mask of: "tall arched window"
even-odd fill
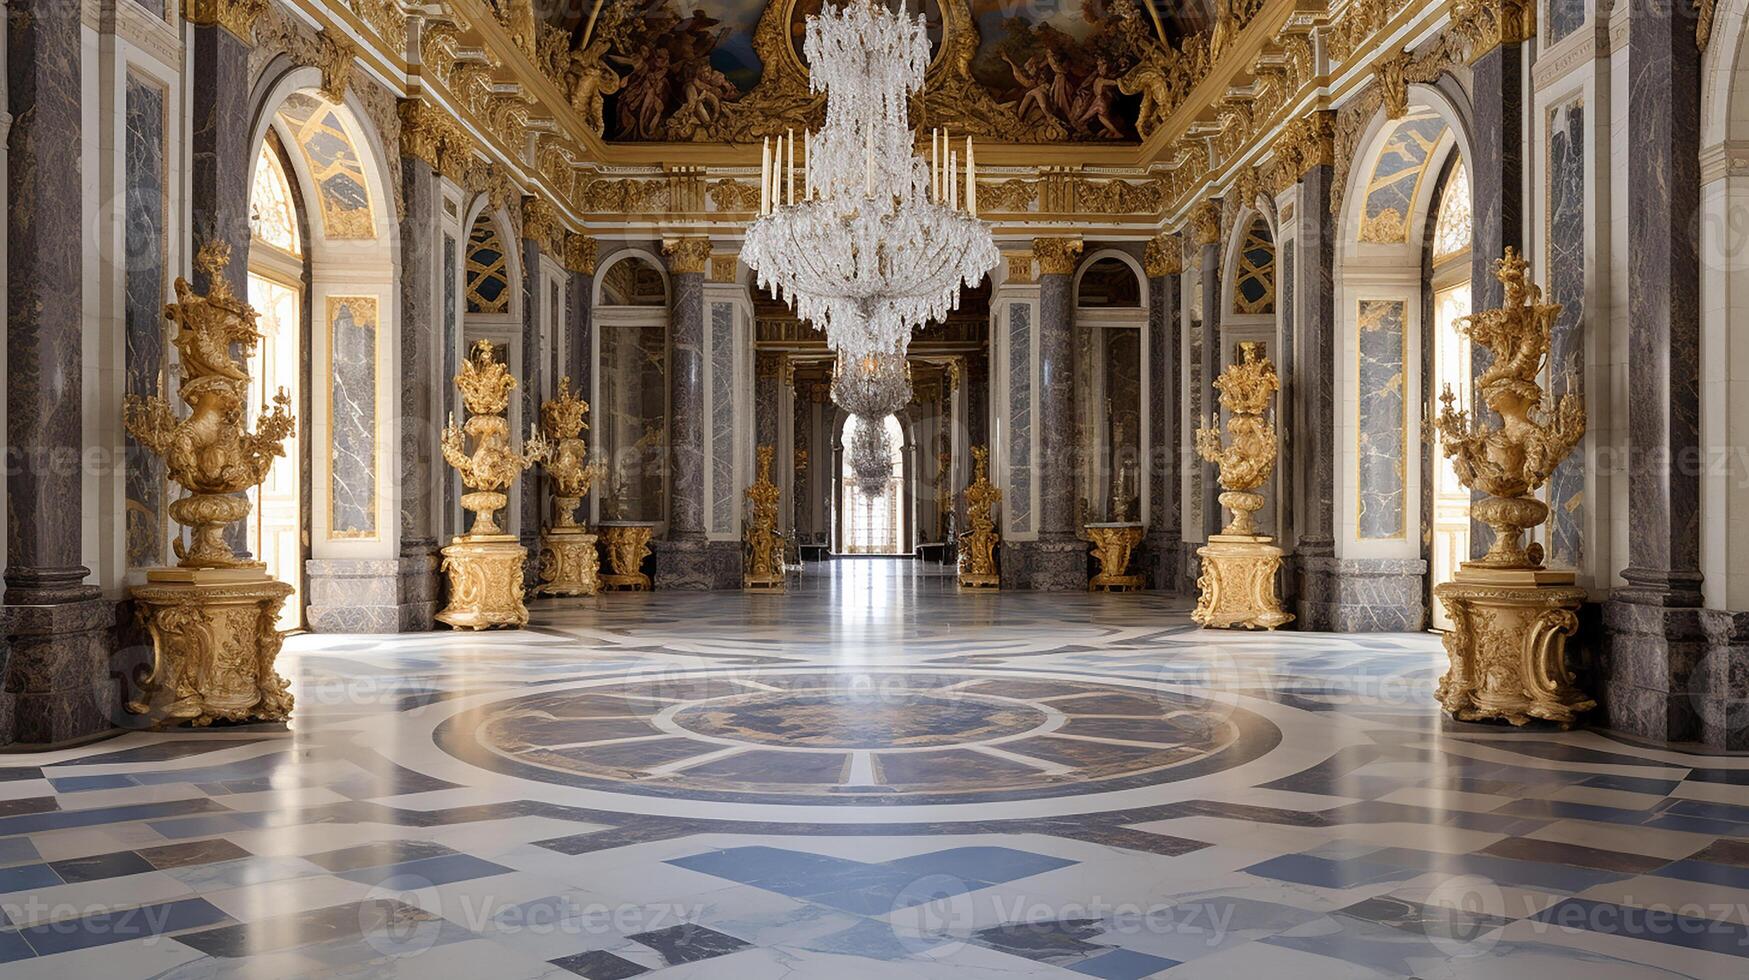
[[[1460,159],[1447,178],[1432,230],[1432,308],[1434,323],[1433,377],[1432,393],[1437,399],[1449,388],[1456,407],[1468,408],[1472,402],[1470,341],[1461,331],[1459,321],[1471,312],[1471,245],[1473,236],[1470,185],[1466,167]],[[1433,464],[1433,535],[1431,557],[1433,581],[1448,581],[1470,554],[1470,493],[1458,480],[1451,461],[1436,446]],[[1434,628],[1449,629],[1453,626],[1442,604],[1434,601],[1430,610]]]

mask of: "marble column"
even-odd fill
[[[1181,509],[1178,504],[1180,476],[1180,373],[1182,261],[1182,244],[1177,236],[1162,236],[1148,243],[1144,256],[1145,271],[1149,277],[1148,346],[1150,465],[1149,524],[1145,549],[1150,588],[1178,592],[1182,587]]]
[[[81,565],[82,338],[83,334],[81,188],[81,17],[78,3],[13,5],[6,39],[7,107],[12,119],[8,140],[7,345],[7,559],[4,596],[9,647],[0,694],[0,743],[53,744],[106,730],[116,694],[108,669],[108,630],[114,621],[114,605],[101,599],[98,587],[83,584],[90,571]]]
[[[666,539],[658,543],[655,586],[659,589],[709,590],[713,579],[708,562],[704,499],[705,437],[705,393],[704,382],[705,326],[704,275],[711,255],[710,239],[699,237],[665,241],[662,252],[669,257],[673,300],[670,330],[670,466],[668,527]]]
[[[183,5],[191,27],[188,52],[190,131],[189,256],[209,241],[224,241],[232,247],[226,274],[240,295],[247,280],[247,264],[250,241],[249,200],[253,168],[250,156],[249,59],[254,23],[261,10],[248,3],[192,3]],[[196,265],[191,277],[195,290],[205,292],[209,287],[206,272]]]
[[[1222,250],[1221,203],[1215,198],[1198,206],[1192,214],[1192,226],[1198,253],[1203,335],[1201,372],[1205,413],[1219,412],[1218,396],[1211,385],[1224,366],[1220,330],[1224,297],[1221,269]],[[1218,533],[1225,524],[1225,516],[1218,501],[1219,493],[1218,470],[1213,464],[1199,459],[1194,464],[1203,467],[1202,538]]]
[[[1739,722],[1749,678],[1741,646],[1708,642],[1701,590],[1699,503],[1701,464],[1699,432],[1699,263],[1695,233],[1700,207],[1699,161],[1701,53],[1695,42],[1695,13],[1688,3],[1632,8],[1629,21],[1628,160],[1628,567],[1621,572],[1628,585],[1616,590],[1605,610],[1605,700],[1610,726],[1639,735],[1664,740],[1702,740],[1716,747],[1749,748],[1749,734]],[[1731,726],[1733,704],[1737,706],[1736,729]]]
[[[1088,550],[1075,525],[1075,421],[1072,278],[1082,247],[1081,240],[1066,238],[1036,238],[1032,248],[1039,265],[1040,302],[1037,335],[1040,382],[1037,412],[1040,452],[1036,470],[1040,494],[1037,540],[1032,544],[1031,588],[1042,591],[1073,591],[1086,589]]]
[[[534,223],[527,219],[525,206],[524,235],[522,242],[522,368],[518,391],[522,400],[520,432],[514,435],[525,440],[531,426],[538,427],[543,391],[552,355],[549,345],[557,338],[543,338],[541,325],[549,317],[551,301],[543,284],[542,265],[543,241],[529,235]],[[546,509],[543,505],[544,489],[540,470],[538,466],[525,471],[517,483],[516,498],[520,513],[519,542],[528,552],[530,559],[524,566],[525,584],[531,589],[538,585],[539,536]]]
[[[575,233],[565,235],[564,264],[569,274],[569,291],[565,322],[568,355],[566,369],[573,381],[572,389],[585,399],[591,398],[595,362],[592,311],[592,289],[596,263],[596,243],[594,239]],[[591,460],[606,459],[598,453],[599,436],[591,442]],[[579,509],[580,520],[587,521],[589,502],[587,495]],[[594,404],[587,420],[592,427],[598,425]]]
[[[1475,141],[1471,166],[1473,245],[1472,258],[1473,308],[1479,310],[1500,307],[1504,298],[1503,286],[1495,276],[1495,263],[1508,247],[1524,250],[1524,118],[1525,92],[1524,41],[1509,34],[1507,39],[1481,42],[1471,58],[1475,132],[1483,136]],[[1489,355],[1478,347],[1479,359],[1489,361]]]

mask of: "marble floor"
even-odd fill
[[[1749,759],[1645,748],[1602,734],[1450,724],[1430,695],[1445,658],[1432,635],[1237,634],[1192,628],[1185,601],[1152,595],[958,594],[939,568],[891,559],[812,566],[788,595],[623,595],[532,605],[536,626],[520,633],[292,637],[281,660],[299,705],[291,728],[128,734],[78,750],[0,757],[0,977],[30,977],[895,978],[1097,977],[1733,978],[1749,976]]]

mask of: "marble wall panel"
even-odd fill
[[[164,395],[166,333],[163,313],[166,267],[166,91],[157,83],[130,74],[126,83],[124,150],[125,182],[125,228],[124,329],[126,393],[139,396]],[[156,566],[165,560],[167,488],[163,460],[127,436],[125,445],[126,553],[128,567]]]
[[[733,303],[719,302],[711,304],[709,326],[711,381],[707,414],[711,428],[711,473],[710,528],[713,533],[726,534],[735,531],[735,506],[738,494],[734,473],[735,441],[734,433],[735,353],[734,337],[735,311]]]
[[[1360,300],[1357,351],[1358,418],[1357,447],[1357,535],[1363,539],[1390,539],[1402,537],[1406,530],[1405,493],[1406,442],[1405,359],[1406,302],[1399,300]]]
[[[1009,532],[1027,533],[1033,530],[1032,497],[1032,441],[1033,407],[1032,342],[1033,336],[1032,309],[1029,304],[1015,303],[1009,309],[1009,373],[1008,480],[1003,502]]]
[[[1587,272],[1585,258],[1585,109],[1578,100],[1554,109],[1548,130],[1548,234],[1545,238],[1548,300],[1563,305],[1551,332],[1548,388],[1553,400],[1568,392],[1583,393],[1585,297]],[[1553,565],[1578,568],[1583,556],[1582,528],[1585,515],[1585,439],[1557,468],[1548,482],[1547,499],[1551,509],[1548,539],[1548,556]]]
[[[1588,16],[1587,8],[1594,4],[1597,0],[1545,0],[1544,29],[1546,36],[1546,43],[1551,45],[1560,41],[1571,35],[1585,24]]]
[[[457,318],[458,304],[457,239],[446,232],[443,237],[442,268],[442,372],[439,382],[439,405],[443,420],[459,415],[459,392],[452,381],[460,370],[458,345],[459,325]],[[462,491],[459,473],[446,465],[444,508],[439,524],[445,535],[459,533],[461,529],[456,527],[456,511]]]
[[[373,296],[328,296],[326,305],[331,357],[329,391],[330,460],[329,535],[331,539],[375,538],[376,534],[376,456],[377,446],[376,359],[378,332],[378,299]]]

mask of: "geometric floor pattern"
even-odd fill
[[[1457,724],[1438,713],[1431,694],[1446,661],[1433,635],[1246,634],[1194,629],[1183,601],[1155,595],[956,594],[946,578],[907,562],[868,560],[813,567],[786,595],[629,595],[531,603],[535,627],[516,633],[292,637],[279,663],[298,701],[291,727],[127,734],[78,749],[0,757],[0,976],[25,977],[589,977],[593,978],[1236,977],[1749,977],[1749,757],[1645,747],[1604,732]]]

